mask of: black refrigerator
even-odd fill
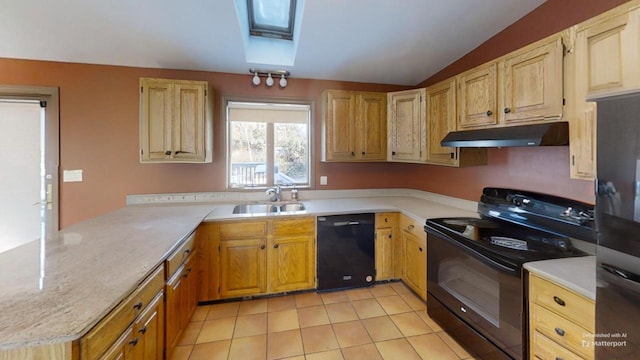
[[[640,359],[640,93],[636,93],[597,99],[597,174],[596,187],[597,275],[596,300],[596,333],[592,335],[585,334],[583,338],[583,346],[594,346],[596,359]]]

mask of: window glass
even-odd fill
[[[250,35],[257,36],[277,38],[289,40],[293,40],[293,28],[295,12],[295,0],[247,0],[248,13],[249,19],[249,31]]]
[[[228,131],[228,187],[235,188],[268,187],[275,185],[286,185],[309,186],[311,177],[310,155],[310,105],[271,103],[230,102],[227,105]]]

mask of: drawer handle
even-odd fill
[[[564,300],[556,296],[553,297],[553,298],[556,303],[561,306],[565,306],[566,304]]]
[[[407,229],[410,230],[414,229],[414,225],[408,225]]]
[[[145,334],[147,330],[147,327],[145,326],[137,331],[141,334]]]
[[[138,310],[142,309],[143,303],[141,302],[136,303],[138,304],[133,305],[134,309]]]
[[[131,344],[129,345],[136,346],[139,341],[138,338],[136,338],[128,343]]]
[[[565,335],[565,331],[562,329],[558,327],[557,327],[554,329],[556,333],[560,336],[564,336]]]
[[[563,360],[563,358],[557,357],[555,357],[555,360]]]
[[[191,250],[190,249],[186,249],[184,252],[186,255],[190,254]]]

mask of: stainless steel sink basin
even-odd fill
[[[297,202],[293,203],[289,203],[281,204],[279,207],[281,212],[300,211],[302,211],[306,209],[305,204],[300,202]]]
[[[306,209],[305,204],[301,202],[289,202],[287,203],[258,203],[242,204],[236,205],[233,209],[233,214],[262,214],[284,212],[289,212],[302,211]]]
[[[261,213],[273,213],[279,211],[279,207],[271,204],[242,204],[234,206],[233,213],[234,214]]]

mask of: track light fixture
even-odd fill
[[[285,88],[288,84],[287,78],[290,74],[290,72],[285,70],[264,70],[252,68],[248,71],[253,74],[252,81],[253,86],[259,86],[261,82],[260,76],[266,76],[265,85],[268,87],[272,87],[275,82],[273,76],[280,76],[278,83],[281,88]]]

